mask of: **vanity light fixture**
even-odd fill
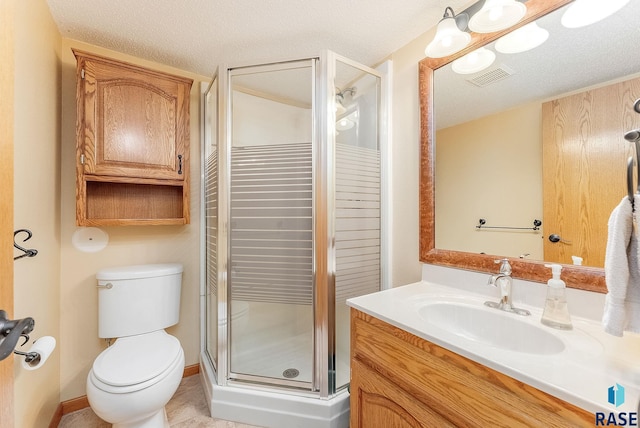
[[[481,9],[471,17],[468,24],[471,31],[478,33],[489,33],[503,30],[510,27],[520,21],[526,13],[527,8],[524,4],[514,0],[486,0]]]
[[[429,57],[434,58],[439,58],[448,56],[461,50],[467,46],[471,40],[471,35],[463,30],[467,28],[468,16],[465,12],[455,15],[451,7],[446,7],[442,20],[438,23],[435,37],[428,45],[425,50],[425,54]]]
[[[629,2],[629,0],[576,0],[564,13],[561,20],[562,25],[567,28],[577,28],[589,25],[599,21],[613,14],[619,10]]]
[[[481,47],[452,62],[452,68],[453,71],[459,74],[472,74],[483,70],[490,66],[495,60],[496,54],[492,51],[483,47]]]
[[[495,45],[495,49],[500,53],[511,54],[523,52],[536,48],[545,42],[549,36],[549,31],[538,26],[536,22],[532,22],[498,39]]]

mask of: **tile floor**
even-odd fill
[[[201,381],[200,375],[194,375],[183,379],[176,393],[166,407],[169,423],[172,428],[260,428],[245,424],[210,418]],[[58,428],[108,428],[112,425],[97,417],[90,408],[86,408],[63,416]]]

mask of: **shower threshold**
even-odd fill
[[[213,369],[207,358],[201,355],[201,377],[210,411],[212,417],[222,419],[269,428],[294,428],[302,426],[306,428],[349,428],[349,394],[346,389],[327,400],[312,396],[297,395],[287,392],[240,385],[218,386],[215,381]]]

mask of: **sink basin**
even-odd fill
[[[433,302],[425,305],[418,309],[419,316],[430,324],[462,338],[483,343],[489,346],[522,353],[549,355],[562,352],[565,348],[564,343],[545,328],[522,320],[519,315],[485,307],[480,303],[478,307],[467,304],[450,302]]]

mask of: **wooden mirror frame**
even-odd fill
[[[527,0],[527,13],[519,23],[508,29],[500,32],[485,34],[471,33],[472,37],[470,45],[462,51],[445,58],[424,58],[419,64],[420,134],[421,143],[419,199],[420,219],[420,245],[419,249],[420,261],[424,263],[483,272],[498,272],[495,260],[504,256],[481,254],[435,248],[435,168],[434,149],[435,135],[433,117],[433,76],[435,70],[464,55],[499,38],[503,35],[539,18],[571,2],[573,0]],[[585,290],[606,293],[604,269],[584,266],[563,265],[562,278],[569,287]],[[546,282],[551,276],[551,270],[545,267],[545,261],[535,261],[509,257],[513,270],[512,277],[537,282]]]

